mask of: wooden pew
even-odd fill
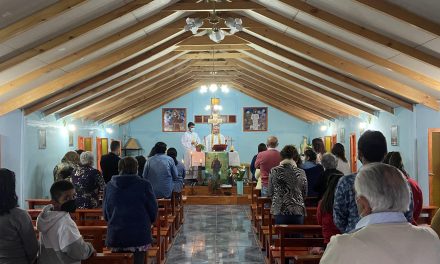
[[[97,252],[104,252],[105,238],[105,237],[107,233],[107,226],[78,226],[78,229],[80,233],[83,237],[86,242],[90,242],[93,246]]]
[[[423,206],[421,212],[421,213],[417,222],[417,224],[421,225],[425,224],[426,225],[430,225],[433,217],[437,211],[439,207],[435,206]]]
[[[51,200],[49,199],[27,199],[25,200],[28,204],[28,209],[37,209],[36,206],[41,207],[51,204]]]
[[[81,263],[86,264],[130,264],[134,263],[134,258],[132,253],[98,253],[87,260],[81,261]]]
[[[307,225],[318,225],[317,218],[317,207],[306,207],[306,215],[304,219],[304,224]]]
[[[255,226],[255,219],[257,212],[257,198],[261,196],[261,190],[259,189],[257,189],[253,188],[251,194],[251,202],[250,206],[251,212],[251,224],[252,222]]]
[[[274,225],[273,229],[276,236],[273,241],[273,245],[270,248],[269,263],[277,263],[284,264],[286,259],[294,259],[296,263],[319,263],[321,255],[310,255],[307,248],[314,247],[324,247],[325,245],[322,236],[322,227],[319,225]],[[303,237],[297,238],[290,238],[289,235],[293,235],[295,234],[299,234]]]
[[[157,215],[156,220],[153,224],[152,228],[152,232],[153,242],[148,252],[147,258],[153,258],[155,259],[157,264],[165,263],[165,259],[166,241],[168,239],[167,234],[162,232],[161,229],[161,215],[165,215],[165,209],[163,208],[159,208],[158,211]]]
[[[271,198],[267,197],[257,197],[257,209],[256,222],[258,237],[259,237],[260,247],[263,251],[265,249],[264,236],[264,232],[268,232],[267,231],[269,227],[269,221],[270,207],[268,208],[264,208],[265,203],[266,204],[270,204],[271,202]]]

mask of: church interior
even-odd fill
[[[82,259],[82,263],[287,263],[348,263],[336,258],[337,238],[348,234],[335,222],[338,234],[326,242],[324,223],[317,221],[326,198],[336,207],[338,192],[328,191],[331,182],[325,159],[345,160],[348,170],[341,175],[354,175],[351,190],[358,226],[365,218],[358,197],[367,199],[370,210],[366,215],[376,214],[372,202],[357,187],[363,176],[374,172],[369,163],[389,163],[369,157],[367,151],[380,152],[378,140],[384,139],[385,154],[398,153],[400,158],[398,171],[408,179],[410,202],[406,205],[411,211],[419,206],[419,215],[408,222],[436,231],[433,217],[440,227],[440,165],[440,0],[61,0],[0,0],[0,171],[0,183],[6,186],[3,173],[13,172],[16,205],[30,215],[40,247],[37,258],[41,259],[44,236],[37,224],[48,204],[57,210],[53,190],[58,180],[56,171],[69,153],[80,150],[72,174],[79,173],[84,160],[90,159],[89,166],[102,178],[96,207],[79,207],[70,213],[78,235],[93,245],[95,253]],[[111,189],[112,175],[123,175],[134,159],[139,176],[152,187],[156,209],[148,233],[153,239],[131,253],[126,247],[111,246],[111,225],[105,203],[116,190]],[[306,176],[306,193],[302,193],[302,227],[279,220],[276,203],[275,168],[292,166]],[[173,169],[181,176],[181,187],[162,197],[155,186],[165,180],[149,178],[172,159],[171,184],[176,181]],[[322,168],[319,180],[326,175],[325,189],[313,195],[308,163]],[[0,224],[0,263],[31,263],[35,262],[8,262],[7,246],[1,237],[5,228]],[[105,166],[111,153],[116,153],[115,173],[106,178]],[[259,154],[277,150],[277,163],[267,169],[267,159]],[[440,263],[440,255],[427,255],[423,263]],[[0,223],[10,210],[3,208],[5,201],[0,201]],[[63,176],[62,181],[74,182],[77,198],[82,192],[72,178]],[[293,166],[283,162],[295,156]],[[375,142],[372,138],[375,131],[381,135]],[[155,158],[166,152],[167,159]],[[341,145],[343,158],[336,153]],[[333,188],[341,188],[339,179]],[[6,193],[6,187],[0,186],[0,191]],[[378,263],[417,263],[413,262],[386,262]],[[138,258],[137,251],[146,253]],[[60,261],[51,263],[81,263]]]

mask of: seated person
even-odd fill
[[[38,243],[30,216],[25,210],[18,208],[18,198],[15,191],[16,187],[15,180],[15,173],[2,167],[0,170],[0,263],[5,264],[27,264],[34,263],[37,257],[38,249]]]
[[[354,263],[361,264],[382,263],[393,264],[408,263],[440,264],[440,241],[436,233],[430,227],[417,227],[408,222],[404,214],[409,209],[410,199],[410,189],[404,176],[397,168],[381,163],[371,163],[363,166],[357,175],[354,184],[357,208],[361,219],[356,225],[354,232],[342,235],[337,235],[332,237],[321,260],[321,264],[350,264]]]
[[[37,219],[37,229],[40,233],[40,240],[39,263],[50,264],[62,264],[64,263],[73,264],[71,263],[80,264],[82,260],[87,259],[93,255],[95,251],[91,244],[85,242],[78,229],[76,224],[72,219],[69,213],[75,212],[76,208],[75,198],[76,196],[75,188],[71,182],[65,180],[61,180],[54,183],[50,188],[50,192],[52,200],[52,204],[45,206]]]
[[[151,228],[151,224],[155,221],[157,213],[157,202],[150,183],[137,175],[138,169],[138,162],[132,157],[125,157],[119,161],[118,169],[121,175],[114,175],[106,187],[104,194],[104,198],[103,207],[104,217],[108,224],[106,242],[106,246],[110,248],[112,252],[130,252],[134,253],[134,264],[143,264],[145,259],[145,253],[152,241]]]
[[[167,147],[166,143],[161,142],[157,142],[154,148],[154,156],[147,159],[144,170],[143,174],[143,178],[149,181],[151,184],[156,197],[157,199],[166,198],[170,198],[172,194],[173,189],[175,182],[179,182],[177,168],[173,159],[165,154]]]

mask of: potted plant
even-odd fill
[[[197,144],[195,147],[197,152],[201,152],[205,150],[205,146],[202,144]]]

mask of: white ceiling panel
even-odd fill
[[[298,10],[291,7],[283,3],[278,1],[268,0],[255,0],[255,2],[259,3],[267,7],[272,11],[291,19],[294,19],[298,12]]]
[[[160,10],[166,6],[176,2],[176,0],[156,0],[132,12],[135,17],[139,20],[142,20],[152,15]]]
[[[440,37],[426,43],[421,46],[417,47],[417,49],[421,50],[426,53],[436,57],[440,59]]]
[[[0,0],[0,28],[3,28],[38,11],[51,5],[57,2],[57,0],[31,0],[33,1],[25,0]]]
[[[415,71],[419,72],[439,81],[440,81],[440,68],[435,67],[430,65],[426,63],[410,57],[406,55],[401,54],[389,60],[402,65]]]
[[[440,24],[440,14],[439,16],[440,8],[440,1],[438,0],[385,0],[401,7],[410,11],[411,12],[430,20]]]
[[[7,69],[1,72],[0,73],[0,85],[13,80],[21,76],[25,73],[35,70],[45,65],[44,63],[34,57],[26,62],[26,64],[20,64],[13,67]]]
[[[7,54],[14,51],[13,50],[13,49],[7,46],[1,45],[0,43],[0,58],[1,58]]]
[[[340,17],[377,32],[407,44],[413,47],[424,43],[437,37],[436,36],[395,18],[363,5],[353,0],[308,0],[307,3],[334,14]]]

